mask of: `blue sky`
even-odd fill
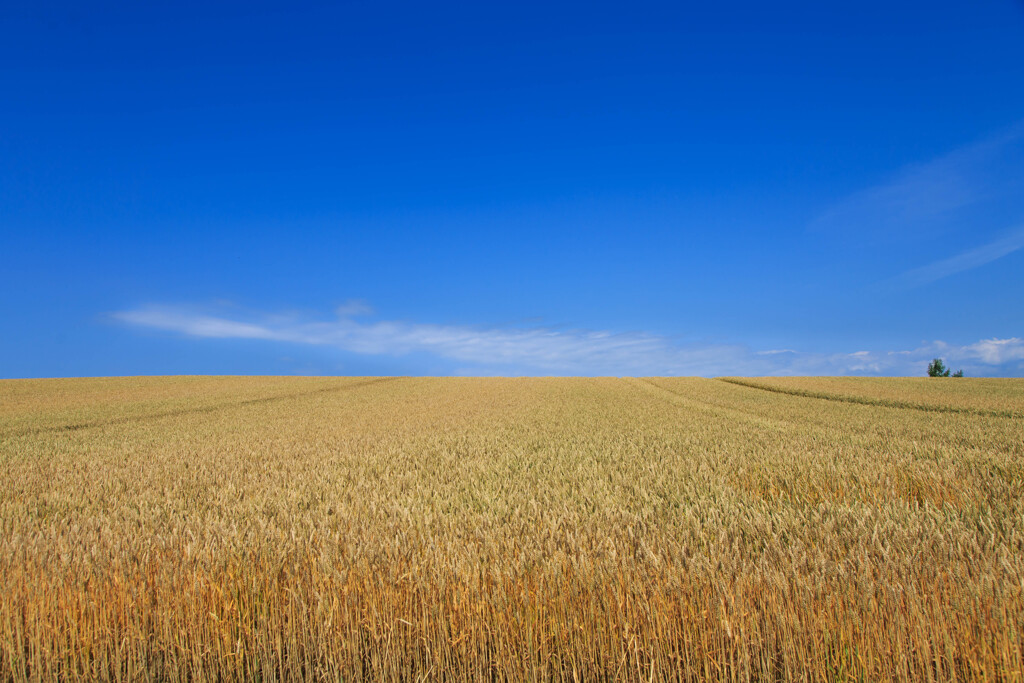
[[[0,377],[162,374],[569,374],[598,375],[920,374],[935,354],[972,375],[1024,374],[1024,3],[984,1],[975,3],[449,3],[216,4],[16,3],[0,11]]]

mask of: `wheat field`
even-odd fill
[[[0,403],[0,680],[727,680],[732,681],[1023,680],[1024,664],[1024,381],[962,379],[578,379],[172,377],[1,381]]]

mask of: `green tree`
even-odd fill
[[[929,377],[950,377],[951,373],[950,369],[945,364],[941,358],[935,358],[928,364],[927,373]],[[963,372],[962,369],[952,374],[952,377],[963,377]]]

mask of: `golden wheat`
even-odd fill
[[[0,381],[0,677],[12,680],[478,680],[1018,680],[1024,676],[1024,434],[1019,418],[1023,383],[964,380],[757,380],[777,392],[715,380],[677,379],[191,378]]]

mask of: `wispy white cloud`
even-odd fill
[[[605,331],[567,330],[538,327],[493,328],[394,321],[354,321],[349,313],[332,320],[318,320],[282,315],[221,313],[189,307],[147,306],[113,313],[112,318],[132,326],[174,332],[198,338],[278,341],[291,344],[326,346],[352,353],[387,356],[425,353],[454,362],[462,374],[653,375],[830,375],[863,374],[920,375],[929,359],[938,355],[971,374],[1024,374],[1024,338],[990,339],[963,346],[932,342],[904,351],[860,351],[830,354],[781,349],[759,351],[740,344],[694,344],[670,337],[639,332],[614,333]]]
[[[345,318],[373,314],[373,308],[365,300],[359,299],[349,299],[335,309],[335,313],[340,317]]]
[[[1016,361],[1024,361],[1024,339],[1016,338],[983,340],[963,348],[968,356],[990,365],[1000,365]]]
[[[114,313],[113,318],[133,325],[183,333],[190,336],[213,338],[267,339],[287,340],[280,333],[263,324],[246,323],[214,316],[166,307],[150,307]]]
[[[952,257],[940,260],[922,267],[910,270],[901,275],[898,280],[909,285],[922,285],[965,271],[984,265],[1024,248],[1024,227],[991,242],[963,252]]]
[[[962,147],[929,162],[907,166],[883,183],[855,193],[839,202],[812,221],[811,230],[832,232],[871,242],[882,241],[914,240],[926,235],[932,236],[957,229],[978,229],[979,216],[983,216],[989,229],[997,229],[1024,219],[1024,121],[1006,131],[989,139]]]

